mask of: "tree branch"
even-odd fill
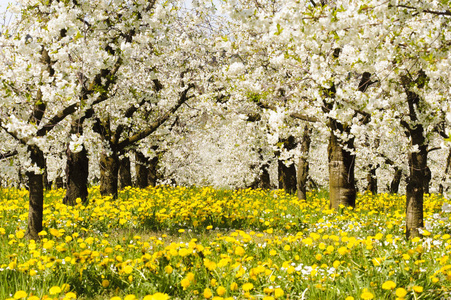
[[[163,115],[158,118],[153,122],[144,130],[132,136],[127,138],[121,142],[117,146],[117,150],[122,151],[126,147],[131,145],[145,138],[158,129],[165,121],[169,119],[174,112],[184,103],[191,97],[187,96],[188,91],[192,88],[194,88],[194,84],[189,84],[187,88],[181,92],[179,100],[176,104]]]

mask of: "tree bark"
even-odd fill
[[[68,145],[66,152],[67,157],[66,168],[66,179],[67,185],[65,198],[63,199],[63,203],[70,206],[76,205],[76,199],[80,198],[83,203],[87,203],[88,193],[88,188],[87,190],[88,182],[89,171],[88,167],[89,163],[89,159],[85,147],[80,151],[75,153],[70,150]]]
[[[335,134],[336,130],[344,132],[343,125],[334,119],[330,119],[330,125],[331,131],[328,148],[329,172],[330,208],[339,209],[340,205],[347,207],[355,207],[356,192],[354,171],[355,165],[355,155],[345,149],[343,145]],[[352,138],[344,143],[348,149],[354,149],[354,139]]]
[[[369,170],[367,174],[367,182],[368,182],[366,190],[367,191],[371,192],[373,195],[377,194],[377,190],[378,190],[376,173],[377,167],[372,164],[369,165]]]
[[[390,194],[396,194],[398,193],[403,171],[397,167],[395,167],[395,173],[393,179],[390,184]]]
[[[282,160],[278,159],[279,189],[283,189],[286,193],[290,194],[294,194],[296,191],[297,180],[296,177],[296,168],[294,163],[292,163],[287,167]],[[284,148],[289,151],[295,148],[297,144],[293,136],[291,136],[287,139],[282,141]]]
[[[451,166],[451,149],[450,147],[448,154],[445,167],[444,174],[442,177],[442,181],[439,186],[439,194],[443,194],[447,189],[448,191],[448,186],[445,190],[444,185],[450,172]]]
[[[148,181],[148,185],[154,187],[157,185],[157,182],[159,178],[158,173],[158,167],[159,159],[158,154],[150,160],[149,161],[149,167],[147,168],[147,172],[148,176],[147,177]]]
[[[66,164],[66,194],[63,203],[70,206],[76,205],[76,199],[80,198],[83,203],[86,203],[88,196],[88,184],[89,168],[88,170],[89,162],[88,154],[84,145],[79,145],[83,148],[78,152],[72,152],[68,143],[66,150],[66,155],[67,159]],[[71,134],[83,135],[83,125],[84,118],[79,118],[81,119],[73,120],[71,127]]]
[[[55,184],[57,190],[58,189],[64,188],[64,183],[63,178],[60,174],[55,180]]]
[[[410,90],[413,84],[422,89],[427,79],[425,72],[421,71],[415,81],[405,75],[402,79],[402,84],[407,95],[407,102],[409,110],[409,115],[410,122],[401,122],[410,138],[411,148],[418,150],[408,153],[409,169],[409,177],[406,192],[406,235],[407,239],[421,236],[419,229],[424,226],[423,217],[423,203],[424,189],[427,179],[427,144],[424,131],[422,124],[418,122],[417,110],[420,110],[419,105],[420,99],[419,95]]]
[[[125,187],[133,185],[132,184],[131,172],[131,168],[130,159],[127,157],[122,157],[124,158],[120,159],[119,166],[119,190],[123,190]]]
[[[117,154],[113,152],[110,156],[106,155],[105,153],[101,153],[100,160],[100,192],[102,196],[111,195],[114,199],[117,198],[118,188],[118,182],[119,160]]]
[[[28,179],[29,197],[28,231],[27,232],[31,239],[38,240],[39,238],[38,233],[42,231],[43,227],[42,221],[43,221],[44,186],[43,183],[43,171],[45,168],[45,160],[43,152],[36,145],[28,146],[28,148],[30,154],[31,162],[40,169],[38,174],[32,171],[27,171],[26,175]]]
[[[301,145],[301,154],[299,158],[297,174],[297,193],[298,199],[302,200],[306,200],[307,186],[309,167],[308,157],[309,155],[309,150],[311,142],[311,129],[307,124],[304,129],[303,138]]]
[[[148,162],[146,157],[141,152],[137,151],[136,153],[135,151],[135,158],[136,166],[135,164],[136,176],[136,183],[137,187],[142,188],[142,189],[147,187],[148,185],[148,173],[147,166]]]
[[[409,153],[409,162],[410,174],[406,190],[406,237],[411,238],[416,237],[421,235],[418,229],[424,227],[423,218],[423,200],[424,190],[425,172],[427,161],[427,153],[426,146],[423,144],[418,152]],[[425,139],[424,138],[421,134],[421,139]],[[421,125],[417,125],[417,127],[422,127]]]

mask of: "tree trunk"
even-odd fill
[[[343,125],[332,119],[330,121],[330,127],[331,131],[328,148],[329,170],[330,208],[339,209],[340,205],[347,207],[355,207],[356,192],[354,171],[355,165],[355,155],[344,149],[344,147],[338,139],[338,138],[335,134],[336,129],[343,133]],[[346,148],[353,150],[354,148],[354,142],[352,138],[349,141],[345,142]]]
[[[308,159],[311,140],[311,130],[307,124],[304,129],[303,139],[301,145],[301,154],[299,158],[297,174],[297,193],[298,199],[302,200],[306,200],[307,186],[309,167]]]
[[[257,188],[264,189],[269,189],[271,188],[270,181],[270,175],[268,170],[269,168],[269,163],[265,163],[260,166],[260,172],[259,176],[256,177],[254,181],[250,186],[250,188],[257,189]]]
[[[406,237],[411,238],[416,237],[421,235],[418,229],[424,227],[423,218],[423,201],[425,178],[425,172],[427,160],[427,155],[426,146],[422,145],[420,148],[419,152],[409,153],[409,162],[410,174],[406,190]]]
[[[448,187],[445,188],[444,185],[445,184],[447,179],[450,172],[451,164],[451,149],[450,147],[448,154],[445,167],[444,174],[442,177],[442,181],[439,186],[439,194],[443,194],[447,189],[448,191]]]
[[[294,194],[296,191],[296,186],[297,182],[296,177],[296,173],[295,164],[293,163],[287,167],[283,161],[279,160],[278,162],[279,182],[279,189],[283,189],[286,193],[290,194]]]
[[[427,165],[424,171],[424,175],[423,190],[424,194],[429,194],[429,190],[430,182],[432,178],[432,176],[430,168]]]
[[[156,156],[152,158],[149,162],[149,166],[147,169],[148,173],[148,185],[154,187],[157,185],[157,182],[160,177],[159,178],[158,171],[158,166],[159,160],[158,153]]]
[[[75,153],[70,150],[68,145],[66,152],[67,157],[66,168],[66,178],[67,186],[65,198],[63,199],[63,203],[70,206],[76,205],[76,199],[80,198],[83,203],[87,203],[88,191],[87,187],[88,185],[88,180],[89,172],[88,168],[89,162],[88,156],[85,147],[80,151]]]
[[[60,174],[55,180],[55,185],[56,189],[59,189],[64,188],[64,183],[63,178]]]
[[[45,159],[43,153],[37,146],[33,145],[34,146],[28,146],[28,150],[30,154],[31,162],[40,169],[38,174],[32,171],[27,171],[29,194],[29,203],[28,226],[28,232],[27,232],[31,239],[38,240],[39,238],[38,233],[42,231],[43,227],[42,220],[43,222],[43,209],[44,197],[43,172],[45,168]]]
[[[120,159],[119,166],[119,190],[123,190],[125,187],[133,185],[132,184],[131,172],[131,168],[130,159],[127,157],[122,157],[124,158]]]
[[[419,150],[408,153],[409,168],[410,172],[406,192],[406,235],[407,239],[421,236],[419,229],[424,226],[423,217],[423,203],[424,189],[427,179],[427,144],[422,124],[418,122],[417,112],[419,109],[420,96],[414,92],[410,91],[411,88],[415,83],[419,89],[423,88],[427,78],[424,72],[420,71],[417,78],[414,82],[410,77],[406,76],[402,77],[402,83],[407,95],[407,102],[409,109],[409,122],[401,121],[410,137],[411,148]]]
[[[88,195],[88,188],[87,190],[89,171],[88,167],[89,165],[89,160],[87,151],[84,145],[78,145],[83,148],[78,152],[72,152],[68,143],[66,150],[66,194],[63,203],[70,206],[76,205],[76,199],[80,198],[83,203],[86,203]],[[82,125],[84,118],[73,120],[71,126],[71,134],[83,135],[83,129]]]
[[[113,197],[113,198],[117,198],[118,186],[118,182],[119,160],[117,154],[115,153],[108,157],[105,153],[101,153],[100,160],[100,192],[103,197],[109,195]]]
[[[377,179],[376,174],[377,166],[375,166],[372,164],[369,165],[369,170],[367,174],[367,180],[368,184],[366,190],[367,191],[371,192],[373,195],[377,194]]]
[[[283,189],[286,193],[293,194],[296,192],[297,179],[296,178],[296,168],[294,163],[292,163],[287,167],[284,162],[279,159],[278,158],[279,189]],[[287,151],[294,149],[297,145],[293,136],[290,136],[289,138],[283,141],[283,146]]]
[[[395,173],[393,179],[390,184],[390,194],[396,194],[398,193],[403,171],[397,167],[395,167]]]
[[[136,153],[135,151],[135,159],[136,165],[135,163],[136,177],[136,183],[137,187],[142,188],[142,189],[147,187],[148,185],[148,172],[147,167],[148,161],[146,157],[141,152],[137,151]]]

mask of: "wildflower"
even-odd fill
[[[77,298],[75,293],[71,292],[69,292],[65,295],[65,299],[75,299]]]
[[[245,251],[243,247],[239,246],[235,249],[235,254],[239,256],[241,256],[245,254]]]
[[[226,288],[222,286],[219,286],[216,291],[219,296],[223,296],[226,292]]]
[[[276,288],[274,292],[274,294],[275,298],[279,298],[284,296],[284,291],[280,288]]]
[[[50,295],[54,295],[58,294],[62,292],[61,288],[58,286],[54,286],[52,287],[51,287],[49,291]]]
[[[165,271],[167,274],[171,274],[173,271],[173,270],[172,266],[168,265],[165,267]]]
[[[354,300],[356,299],[352,296],[349,296],[344,299],[346,300]]]
[[[412,287],[413,291],[415,291],[417,293],[422,293],[423,291],[423,287],[419,286],[414,286]]]
[[[384,282],[382,286],[382,289],[387,290],[391,290],[395,288],[396,287],[396,283],[392,281],[389,280],[389,281]]]
[[[169,296],[167,294],[161,293],[157,293],[153,295],[148,295],[143,298],[143,300],[165,300],[169,299]]]
[[[365,288],[362,292],[362,295],[361,293],[360,297],[365,300],[369,300],[374,298],[374,296],[371,292],[366,289]]]
[[[243,283],[242,289],[247,292],[248,291],[252,290],[254,286],[253,285],[252,283],[245,283],[244,285]]]
[[[181,287],[182,285],[183,289],[187,289],[185,288],[189,287],[190,283],[190,280],[187,278],[185,278],[181,280]]]
[[[14,299],[19,299],[27,297],[28,294],[26,294],[28,293],[22,290],[19,291],[17,291],[14,295]]]
[[[206,288],[203,293],[204,297],[204,298],[208,299],[212,297],[213,295],[211,289],[207,288]]]
[[[102,281],[102,286],[105,288],[107,288],[110,284],[109,280],[106,280],[106,279]]]
[[[136,300],[136,296],[134,294],[130,294],[130,295],[125,296],[124,300]]]
[[[398,288],[396,291],[396,296],[400,298],[404,298],[407,294],[407,291],[403,288]]]

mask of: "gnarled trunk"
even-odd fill
[[[335,120],[331,119],[330,124],[331,131],[328,148],[329,172],[330,208],[339,209],[340,205],[347,207],[355,207],[356,192],[354,171],[355,165],[355,155],[346,150],[335,134],[336,129],[343,133],[343,126]],[[354,149],[354,145],[353,138],[345,142],[347,149]]]
[[[109,195],[115,198],[117,197],[118,187],[118,182],[119,160],[117,154],[114,153],[109,156],[104,153],[102,153],[100,157],[100,192],[103,197]]]
[[[119,166],[119,190],[121,190],[128,186],[132,186],[131,168],[130,159],[127,157],[122,157],[124,158],[120,159]]]
[[[70,150],[68,145],[66,152],[67,157],[66,168],[66,179],[67,185],[66,194],[62,202],[67,205],[72,205],[72,206],[76,204],[76,199],[80,198],[83,203],[86,203],[88,195],[88,188],[87,190],[88,182],[89,171],[88,167],[89,163],[89,159],[85,147],[80,151],[75,153]]]
[[[297,193],[298,199],[306,200],[307,184],[309,168],[308,158],[311,140],[310,136],[311,134],[311,130],[307,124],[304,129],[303,138],[301,145],[301,154],[299,158],[297,174]]]
[[[31,145],[33,146],[28,146],[28,150],[30,154],[31,162],[40,169],[38,173],[29,170],[26,174],[28,179],[29,199],[28,229],[28,232],[27,232],[31,239],[38,240],[39,236],[38,234],[43,228],[43,209],[44,195],[43,172],[45,168],[45,160],[43,152],[35,145]]]

